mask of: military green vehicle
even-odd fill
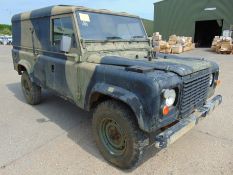
[[[167,147],[193,128],[198,121],[205,116],[221,103],[222,98],[219,94],[212,99],[208,100],[214,93],[218,83],[219,69],[218,65],[204,59],[169,56],[160,56],[151,52],[151,46],[141,20],[139,17],[125,13],[117,13],[106,10],[96,10],[83,7],[58,5],[15,15],[12,19],[13,35],[13,46],[12,53],[14,68],[21,77],[22,90],[27,102],[32,105],[40,104],[41,98],[41,88],[47,89],[68,100],[85,110],[93,112],[93,135],[97,145],[104,158],[113,164],[121,168],[130,168],[136,165],[139,161],[147,147],[153,145],[159,149]]]

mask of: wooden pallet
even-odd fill
[[[232,51],[219,51],[219,54],[223,54],[228,55],[232,53]]]

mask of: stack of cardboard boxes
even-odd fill
[[[160,32],[157,32],[153,34],[152,41],[154,49],[155,52],[168,53],[166,54],[171,53],[171,47],[167,42],[162,40],[162,36],[158,33]]]
[[[169,38],[168,42],[162,40],[162,36],[157,32],[153,34],[153,42],[154,50],[155,52],[168,53],[179,54],[183,52],[185,52],[193,49],[194,47],[195,49],[195,45],[196,44],[192,43],[192,37],[182,37],[174,35],[171,35]]]
[[[172,53],[174,54],[178,54],[184,52],[189,51],[195,48],[195,44],[193,43],[192,42],[192,37],[186,37],[182,36],[181,38],[181,36],[171,35],[169,38],[169,44],[171,45],[172,49]]]
[[[182,45],[183,43],[182,38],[180,38],[175,35],[171,35],[169,38],[169,41],[168,41],[172,48],[172,53],[174,54],[178,54],[183,52],[183,48]]]
[[[183,52],[189,51],[195,48],[195,43],[192,43],[192,37],[184,37],[185,42],[183,46]]]
[[[215,37],[212,43],[212,47],[211,47],[215,52],[223,54],[229,54],[233,53],[233,49],[232,38],[230,37],[226,37],[220,36],[222,37],[216,36]]]

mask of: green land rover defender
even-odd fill
[[[117,166],[124,169],[133,167],[140,159],[145,149],[152,145],[159,149],[164,148],[173,143],[190,130],[198,123],[199,119],[203,118],[217,106],[221,103],[222,99],[220,95],[212,97],[218,83],[219,67],[216,63],[203,59],[172,56],[164,56],[153,53],[147,34],[140,18],[126,13],[117,13],[106,10],[96,10],[78,6],[70,6],[60,5],[40,9],[12,16],[13,42],[12,56],[14,68],[21,77],[22,90],[27,102],[32,105],[38,105],[41,101],[41,89],[47,89],[77,105],[78,107],[93,113],[93,135],[98,148],[105,159]]]

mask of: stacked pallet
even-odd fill
[[[193,43],[192,42],[192,37],[188,37],[180,36],[172,35],[169,37],[169,41],[168,41],[172,48],[172,53],[174,54],[178,54],[184,52],[189,51],[195,48],[195,44]]]
[[[195,45],[196,44],[192,43],[192,37],[188,37],[172,35],[169,38],[168,42],[162,40],[162,36],[157,32],[153,34],[153,41],[154,51],[156,52],[167,53],[179,54],[183,52],[185,52],[193,49],[194,47],[195,49]]]
[[[179,54],[183,52],[183,48],[182,45],[185,41],[181,38],[175,35],[171,35],[169,38],[168,44],[169,43],[171,46],[173,55],[174,54]]]
[[[152,40],[154,51],[155,52],[165,53],[167,54],[171,53],[171,47],[168,43],[168,42],[162,40],[162,35],[159,34],[159,32],[157,32],[153,34]]]
[[[212,47],[210,48],[214,49],[212,50],[218,53],[225,54],[229,54],[233,53],[233,49],[232,38],[230,37],[223,37],[215,36],[215,37],[212,43]]]
[[[184,37],[185,41],[184,45],[183,46],[183,52],[189,51],[194,49],[195,47],[195,43],[192,42],[192,37]]]

